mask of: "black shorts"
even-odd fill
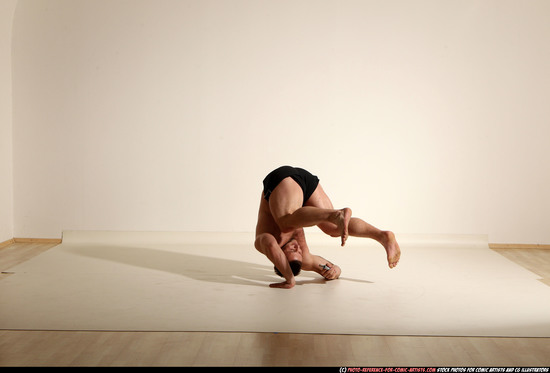
[[[269,201],[270,195],[280,182],[287,177],[292,177],[292,179],[296,181],[303,191],[303,206],[314,192],[320,182],[318,177],[303,169],[289,166],[283,166],[276,169],[267,175],[263,181],[264,190],[263,191],[265,199]]]

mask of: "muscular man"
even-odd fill
[[[319,179],[304,169],[287,166],[282,166],[268,174],[263,181],[264,188],[261,197],[256,232],[255,247],[275,265],[275,272],[285,279],[285,282],[271,284],[270,287],[291,289],[295,284],[295,278],[301,270],[313,271],[330,280],[338,278],[341,272],[340,268],[327,260],[310,252],[305,239],[304,227],[317,226],[324,232],[333,237],[341,237],[341,245],[344,246],[348,236],[366,237],[376,240],[385,248],[389,267],[394,268],[400,259],[400,249],[393,233],[389,231],[382,231],[360,219],[352,216],[352,212],[349,208],[335,209],[319,183]]]

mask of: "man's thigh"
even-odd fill
[[[317,188],[308,200],[305,205],[310,206],[327,209],[333,209],[333,205],[330,199],[323,189],[321,185],[322,184],[318,184]]]
[[[312,195],[308,200],[305,205],[315,207],[326,209],[333,209],[333,205],[330,199],[323,189],[319,183],[315,191]],[[341,235],[340,231],[336,225],[332,223],[326,222],[322,222],[318,226],[321,230],[327,234],[335,237]]]
[[[272,216],[276,221],[284,216],[292,213],[303,206],[303,192],[299,184],[290,177],[287,177],[280,182],[270,195],[269,200],[269,205]]]

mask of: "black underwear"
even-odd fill
[[[319,183],[319,178],[307,171],[301,168],[297,168],[289,166],[283,166],[276,169],[267,175],[263,181],[264,190],[263,191],[265,199],[269,201],[270,195],[280,182],[287,177],[292,177],[292,179],[296,181],[303,191],[303,206],[314,192]]]

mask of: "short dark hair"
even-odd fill
[[[289,262],[293,275],[296,276],[300,273],[302,264],[302,262],[297,260],[295,260]],[[281,272],[280,272],[276,266],[274,266],[275,273],[281,277],[285,278],[284,277]]]

